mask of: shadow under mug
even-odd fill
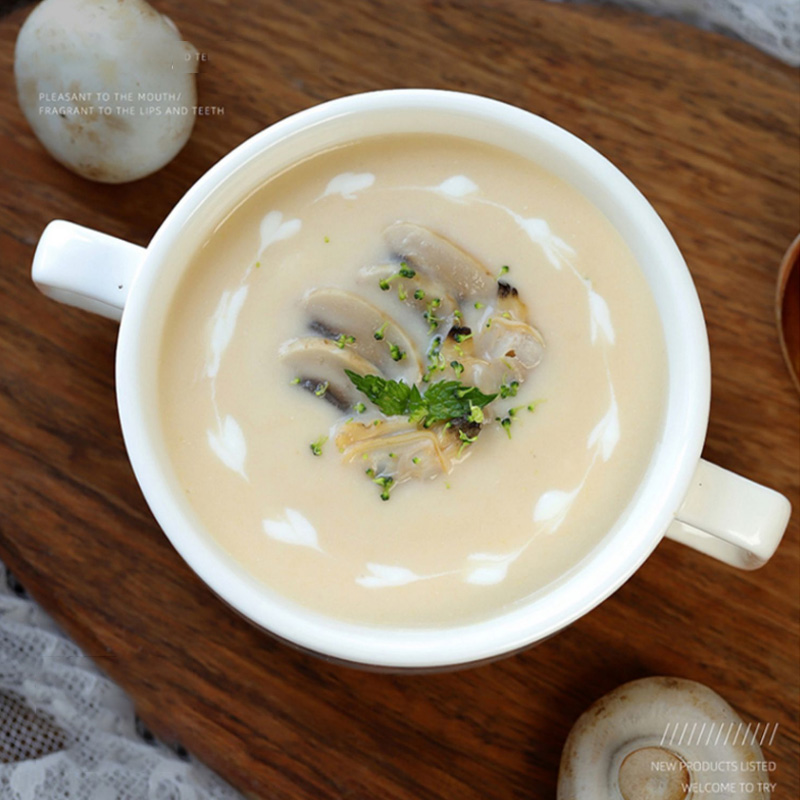
[[[665,536],[741,569],[762,566],[777,548],[788,522],[791,507],[784,496],[701,459],[709,412],[710,366],[705,324],[693,282],[677,246],[651,205],[616,167],[578,138],[534,114],[484,97],[436,90],[389,90],[341,98],[311,108],[272,125],[233,150],[189,189],[145,248],[63,221],[51,222],[40,239],[33,262],[33,281],[49,297],[121,321],[116,358],[117,399],[125,444],[136,476],[153,514],[180,555],[217,595],[252,622],[281,639],[323,657],[374,669],[446,669],[489,661],[545,639],[591,610],[627,580]],[[315,153],[356,139],[402,132],[458,135],[521,153],[577,188],[603,212],[631,248],[652,290],[665,332],[669,375],[663,431],[632,500],[599,545],[562,579],[505,612],[475,623],[439,629],[392,629],[352,624],[300,608],[259,583],[199,525],[180,490],[163,445],[157,413],[158,336],[182,272],[176,246],[187,239],[200,242],[235,205],[273,175]]]

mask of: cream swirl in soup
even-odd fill
[[[660,434],[667,377],[664,337],[653,299],[631,253],[607,219],[580,193],[542,168],[515,154],[454,137],[399,135],[361,141],[317,155],[276,176],[238,206],[199,247],[175,297],[162,343],[160,375],[161,414],[171,461],[187,496],[210,534],[255,576],[289,601],[347,621],[412,627],[460,624],[486,617],[543,589],[570,571],[610,531],[634,493]],[[449,419],[413,404],[382,406],[377,393],[366,391],[365,376],[416,389],[422,399],[437,385],[450,382]],[[440,265],[448,246],[480,271],[451,275]]]

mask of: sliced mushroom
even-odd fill
[[[445,238],[422,226],[407,222],[400,222],[392,225],[384,231],[384,237],[391,250],[400,258],[407,262],[415,269],[429,276],[437,278],[458,301],[488,296],[494,290],[494,280],[485,268],[470,255]]]
[[[449,473],[458,456],[460,447],[458,437],[449,431],[420,428],[401,417],[394,417],[384,420],[376,420],[365,422],[350,421],[343,424],[335,439],[344,461],[363,465],[364,470],[376,478],[389,477],[395,485],[414,479],[429,479],[443,473]]]
[[[751,727],[745,725],[728,703],[708,687],[690,680],[667,677],[650,677],[624,684],[595,703],[578,719],[564,746],[559,774],[557,800],[687,800],[695,795],[692,784],[711,798],[724,796],[712,786],[723,786],[726,800],[764,800],[770,796],[762,752]]]
[[[433,277],[417,271],[413,278],[405,278],[399,275],[399,264],[381,264],[362,269],[360,274],[363,279],[389,287],[386,291],[418,312],[430,334],[453,319],[458,306],[454,298],[441,283]]]
[[[383,374],[396,380],[404,380],[409,386],[420,380],[423,368],[422,360],[418,348],[405,332],[392,318],[377,307],[354,293],[335,288],[319,288],[306,294],[302,302],[312,321],[312,328],[335,340],[339,349],[350,349],[377,367]]]
[[[376,366],[358,354],[346,348],[340,348],[334,340],[317,337],[304,337],[285,342],[281,347],[279,353],[281,359],[291,371],[293,379],[300,387],[308,390],[331,403],[341,410],[348,410],[361,400],[361,394],[347,377],[345,370],[350,370],[362,375],[376,372]]]

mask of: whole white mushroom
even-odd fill
[[[142,0],[43,0],[24,22],[17,39],[14,66],[19,104],[41,145],[61,164],[85,178],[108,183],[119,183],[139,179],[163,167],[181,150],[192,132],[196,102],[195,76],[198,51],[182,39],[174,24]]]
[[[700,800],[767,800],[770,795],[767,764],[763,758],[757,731],[745,724],[727,702],[707,686],[690,680],[654,676],[624,684],[598,700],[577,720],[565,743],[559,772],[557,800]]]

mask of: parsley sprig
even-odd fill
[[[477,387],[465,386],[458,381],[440,381],[429,385],[423,394],[417,385],[410,386],[403,382],[384,378],[376,375],[360,375],[350,370],[344,370],[355,387],[360,391],[387,416],[407,416],[410,421],[428,427],[441,422],[446,422],[476,415],[474,408],[481,409],[497,398],[497,394],[485,394]]]

